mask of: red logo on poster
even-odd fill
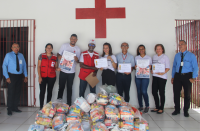
[[[76,11],[76,19],[95,19],[95,37],[98,38],[106,38],[106,19],[111,18],[126,18],[125,13],[125,8],[106,8],[106,0],[95,0],[95,8],[77,8]]]

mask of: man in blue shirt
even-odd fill
[[[172,77],[171,82],[173,85],[174,96],[175,110],[172,114],[173,115],[181,114],[180,113],[180,93],[183,85],[184,91],[184,115],[185,117],[189,117],[189,113],[188,112],[190,105],[190,99],[192,83],[194,83],[196,77],[198,77],[198,66],[196,58],[194,54],[188,51],[187,50],[187,44],[184,40],[180,40],[179,42],[179,46],[180,52],[175,55],[172,72]]]
[[[125,101],[128,102],[129,102],[130,97],[129,96],[130,87],[131,83],[131,73],[133,71],[135,64],[134,60],[134,56],[129,53],[128,54],[128,50],[129,46],[128,43],[125,42],[121,44],[121,46],[122,52],[116,55],[116,57],[118,65],[119,67],[119,63],[122,63],[131,64],[131,72],[120,72],[118,70],[116,77],[117,81],[116,82],[118,93],[121,96],[123,96],[123,93],[125,93]]]
[[[15,43],[13,43],[11,47],[12,51],[12,52],[7,53],[4,59],[3,66],[3,74],[5,77],[8,84],[8,94],[7,105],[8,115],[12,115],[12,111],[18,112],[22,112],[18,109],[18,106],[20,98],[21,91],[22,85],[23,73],[25,77],[24,82],[26,83],[28,80],[27,75],[26,62],[24,58],[23,54],[19,53],[19,44]]]

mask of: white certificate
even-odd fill
[[[107,58],[103,58],[99,59],[95,59],[94,61],[95,63],[95,67],[97,68],[101,68],[108,67],[108,63]]]
[[[137,60],[136,76],[138,78],[150,78],[150,74],[149,61],[148,59],[144,60]]]
[[[70,71],[74,63],[74,56],[76,56],[76,54],[66,51],[64,51],[59,65],[60,68],[66,70]]]
[[[131,72],[131,63],[119,63],[118,66],[118,72],[123,73],[127,72],[127,73]]]
[[[165,72],[165,65],[163,64],[153,64],[152,67],[153,73],[160,73],[158,72],[162,73]]]

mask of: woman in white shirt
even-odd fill
[[[108,43],[104,43],[103,48],[103,53],[101,58],[107,58],[108,63],[108,67],[104,68],[100,68],[100,70],[104,71],[102,73],[102,83],[103,85],[108,84],[106,85],[111,85],[115,86],[116,82],[116,79],[115,70],[117,67],[117,61],[115,55],[113,55],[112,50],[112,48],[110,44]]]
[[[137,77],[137,74],[135,77],[135,81],[137,89],[137,91],[139,106],[140,106],[139,109],[141,112],[143,109],[143,103],[142,96],[145,102],[145,106],[146,106],[144,110],[144,113],[147,113],[149,110],[149,99],[148,95],[147,90],[149,83],[149,78],[143,78]],[[135,66],[135,70],[137,67],[137,60],[148,60],[149,62],[149,68],[148,73],[151,68],[152,60],[150,56],[146,55],[146,53],[145,46],[143,45],[139,45],[137,49],[137,56],[135,58],[136,65]]]
[[[157,112],[158,114],[162,114],[163,112],[165,100],[165,87],[167,80],[167,73],[170,69],[170,62],[168,57],[164,54],[165,52],[164,46],[161,44],[157,44],[155,47],[156,56],[155,54],[153,57],[153,62],[151,63],[156,64],[164,64],[165,66],[165,70],[164,72],[154,73],[153,74],[152,91],[153,96],[155,101],[156,108],[153,110],[150,111],[153,112]],[[158,95],[158,94],[158,90],[160,95],[160,101]]]

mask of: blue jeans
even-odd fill
[[[149,83],[149,78],[136,78],[135,76],[135,81],[137,89],[138,98],[139,106],[142,107],[143,107],[142,96],[144,99],[146,107],[149,107],[149,99],[148,95],[147,90]]]
[[[82,97],[84,98],[85,91],[87,86],[88,82],[80,79],[79,93],[79,97],[83,96]],[[90,93],[96,93],[96,85],[93,89],[89,84],[90,89]]]

